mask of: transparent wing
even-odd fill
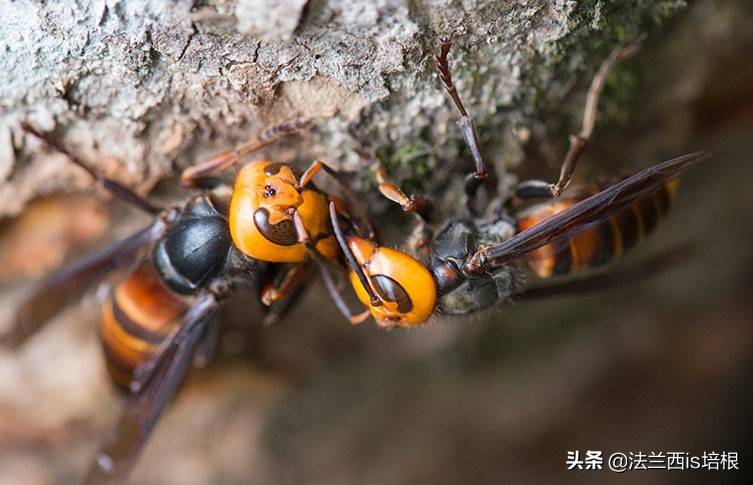
[[[100,450],[90,470],[86,483],[105,483],[112,480],[118,481],[126,477],[135,463],[139,454],[149,437],[161,413],[183,379],[190,365],[197,345],[205,335],[215,313],[219,306],[217,299],[212,293],[207,292],[199,296],[184,318],[180,328],[157,358],[143,386],[134,394],[130,395],[123,412],[115,428]]]
[[[114,242],[87,254],[77,261],[56,271],[40,282],[25,301],[20,304],[10,331],[0,336],[0,345],[16,347],[22,344],[40,328],[54,317],[66,306],[81,299],[87,290],[102,280],[105,276],[116,268],[127,264],[140,255],[143,247],[157,240],[164,234],[166,226],[160,219],[150,226],[121,241]]]
[[[687,169],[711,156],[712,152],[697,152],[669,160],[643,170],[614,185],[583,200],[565,210],[545,219],[534,226],[520,232],[507,241],[479,250],[471,259],[470,265],[490,269],[494,269],[521,257],[542,246],[569,238],[593,226],[660,189],[668,181],[677,177]]]

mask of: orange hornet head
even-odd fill
[[[436,284],[433,276],[425,266],[407,254],[388,248],[378,246],[372,242],[356,236],[346,236],[347,246],[354,257],[361,271],[351,270],[350,275],[351,282],[360,301],[368,307],[369,311],[379,325],[385,327],[413,327],[426,322],[432,314],[435,308],[437,291]]]
[[[267,161],[254,161],[244,166],[237,176],[230,205],[229,216],[229,226],[232,238],[236,246],[244,253],[255,258],[275,262],[290,262],[303,260],[305,249],[299,244],[291,214],[292,210],[297,210],[304,200],[299,190],[297,179],[289,165]]]

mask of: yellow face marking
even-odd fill
[[[366,274],[372,290],[380,297],[380,305],[372,305],[369,296],[354,271],[350,273],[351,282],[359,299],[368,309],[379,325],[387,327],[397,326],[408,327],[420,325],[429,319],[435,309],[437,290],[433,276],[429,270],[419,262],[405,253],[384,247],[380,247],[359,237],[351,236],[348,240],[348,244],[356,259]]]
[[[289,166],[269,161],[255,161],[243,167],[237,176],[229,211],[229,228],[235,246],[246,255],[260,260],[272,262],[300,262],[305,260],[308,256],[305,246],[297,241],[292,215],[293,211],[297,212],[312,239],[318,240],[316,247],[321,253],[331,257],[336,257],[339,251],[329,226],[327,197],[312,189],[298,190],[298,182]]]

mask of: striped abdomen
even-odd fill
[[[146,262],[141,265],[126,279],[115,287],[102,307],[103,315],[100,330],[109,372],[116,383],[127,388],[131,381],[134,369],[151,358],[164,340],[176,327],[187,310],[187,306],[181,297],[166,287],[151,262]]]
[[[633,205],[594,225],[571,237],[544,246],[530,253],[526,262],[536,274],[542,278],[564,275],[610,262],[619,258],[625,250],[629,249],[645,238],[667,212],[676,192],[678,181],[674,180]],[[532,207],[517,218],[518,230],[522,231],[594,194],[593,190],[591,193],[582,193],[578,196],[541,204]]]

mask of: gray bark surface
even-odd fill
[[[650,29],[684,4],[678,0],[647,0],[639,2],[580,1],[400,0],[365,1],[246,0],[219,2],[140,0],[92,0],[44,3],[1,1],[0,12],[0,215],[18,213],[32,197],[62,189],[79,189],[89,182],[83,174],[23,135],[18,123],[25,119],[40,129],[52,130],[96,169],[144,192],[161,179],[212,154],[253,136],[268,126],[294,117],[312,121],[309,129],[271,154],[305,163],[316,157],[353,171],[360,167],[352,146],[365,142],[388,160],[398,182],[410,181],[430,194],[445,185],[450,170],[457,167],[459,134],[452,121],[456,118],[430,63],[438,35],[451,35],[458,41],[451,58],[457,84],[482,133],[482,142],[505,149],[490,159],[500,172],[521,160],[521,142],[542,126],[535,120],[546,110],[576,115],[577,110],[558,108],[574,86],[581,93],[592,72],[609,49]]]
[[[320,285],[312,284],[287,319],[263,329],[246,294],[229,303],[221,316],[224,330],[218,360],[206,370],[194,369],[156,428],[130,484],[332,484],[583,483],[624,483],[624,474],[601,471],[566,471],[567,450],[642,451],[739,451],[742,474],[750,426],[750,371],[753,356],[751,181],[753,144],[751,2],[747,0],[697,0],[647,41],[644,50],[608,83],[595,136],[579,169],[584,180],[634,170],[693,150],[718,149],[722,152],[684,176],[675,205],[653,236],[617,264],[628,264],[686,242],[697,245],[692,258],[653,277],[592,295],[539,301],[461,318],[438,317],[420,331],[384,332],[371,323],[355,327],[343,322]],[[549,166],[514,167],[522,175],[555,174],[570,133],[576,130],[585,90],[598,63],[613,46],[653,28],[675,10],[676,2],[446,2],[378,3],[375,10],[315,2],[276,3],[288,12],[265,15],[266,2],[195,4],[165,10],[139,2],[108,3],[106,21],[85,23],[87,5],[52,15],[59,7],[47,4],[41,14],[27,4],[0,2],[2,128],[0,136],[1,211],[16,212],[35,194],[88,185],[87,178],[19,133],[16,122],[25,117],[41,127],[53,128],[97,167],[147,191],[154,182],[287,116],[322,114],[309,130],[265,154],[303,164],[315,155],[352,170],[359,167],[352,144],[366,141],[382,153],[396,178],[459,205],[457,163],[468,168],[451,108],[428,61],[438,31],[456,34],[455,77],[479,128],[487,161],[504,171],[539,149]],[[101,315],[96,303],[72,307],[18,352],[0,351],[0,484],[78,483],[124,404],[109,382],[95,329]],[[129,62],[122,45],[149,46],[156,52],[148,70],[110,70]],[[0,286],[0,322],[8,322],[24,287]],[[720,471],[670,475],[680,482],[713,483]],[[73,73],[72,103],[50,86]],[[55,27],[64,22],[74,33],[89,29],[91,47]],[[342,54],[335,45],[344,38],[360,47]],[[636,481],[654,478],[653,471],[626,471]],[[172,17],[169,42],[155,33]],[[37,22],[22,36],[14,19]],[[82,54],[53,56],[73,44]],[[131,41],[148,28],[148,41]],[[34,49],[44,37],[49,51]],[[54,59],[36,67],[32,59]]]

